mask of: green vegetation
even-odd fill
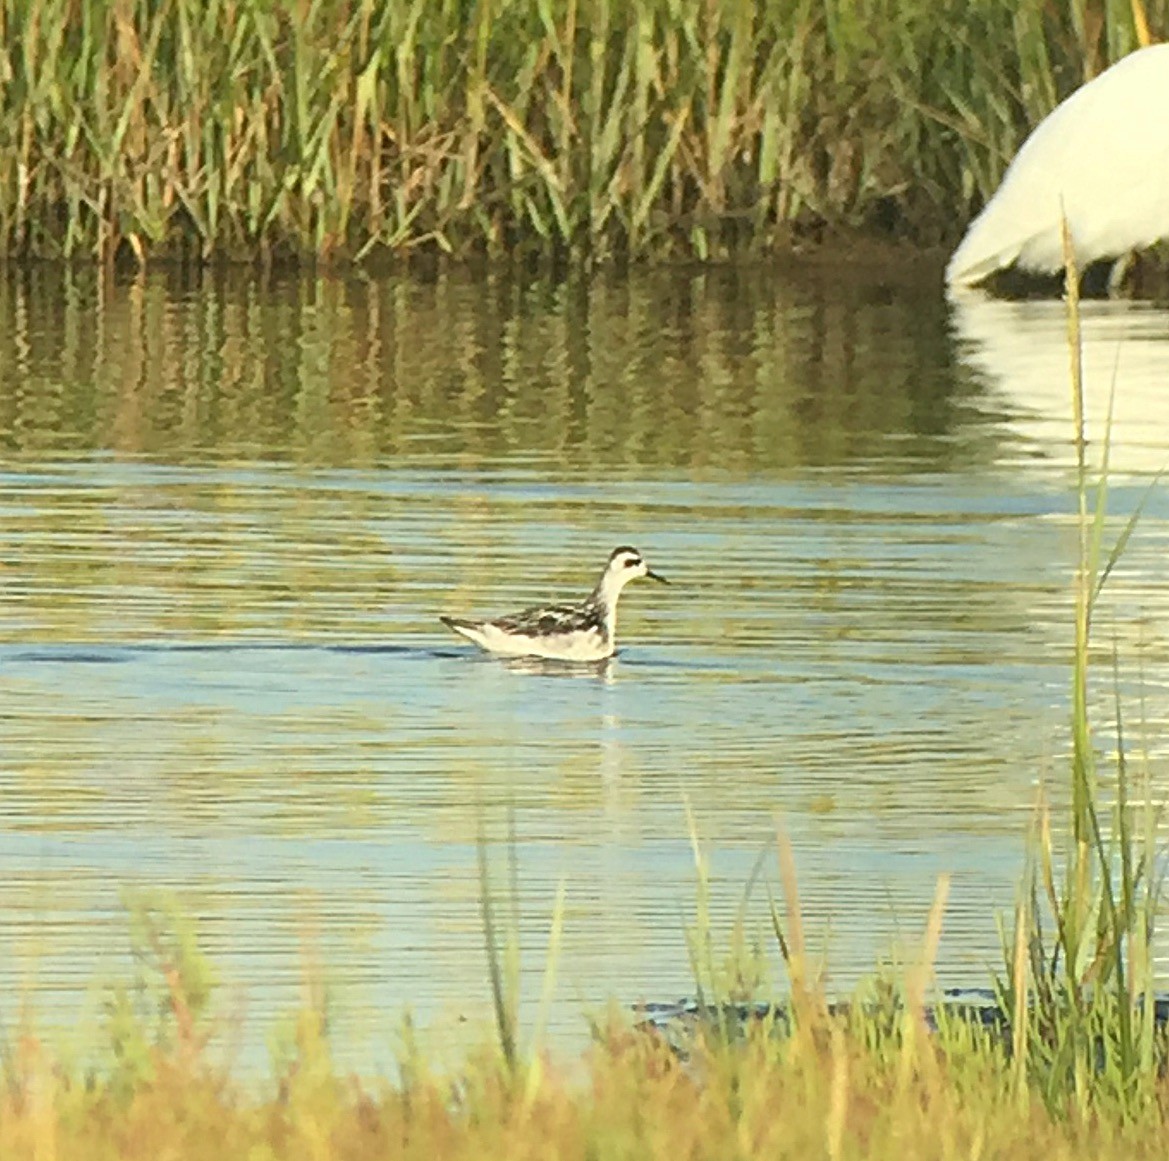
[[[763,253],[794,238],[840,226],[928,242],[951,239],[966,210],[986,199],[1025,132],[1067,92],[1138,43],[1130,0],[764,0],[98,0],[0,0],[0,253],[12,256],[179,256],[241,260],[279,256],[361,259],[416,250],[537,255],[584,260]],[[1153,29],[1169,27],[1169,2],[1146,5]]]
[[[1160,900],[1161,878],[1156,849],[1156,816],[1146,781],[1141,805],[1133,806],[1119,697],[1116,703],[1115,768],[1110,777],[1111,796],[1104,796],[1088,711],[1091,628],[1097,600],[1141,513],[1139,505],[1106,558],[1101,547],[1107,497],[1109,430],[1105,432],[1099,478],[1092,487],[1087,464],[1077,280],[1065,224],[1064,240],[1077,472],[1079,551],[1075,581],[1075,630],[1071,696],[1070,816],[1063,827],[1066,849],[1059,859],[1047,809],[1041,803],[1005,978],[997,984],[1003,1009],[1010,1012],[1018,1083],[1037,1083],[1053,1108],[1103,1105],[1131,1117],[1155,1102],[1166,1060],[1165,1030],[1155,1027],[1152,938]]]

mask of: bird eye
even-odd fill
[[[625,567],[635,567],[641,564],[640,558],[627,558],[625,562]]]

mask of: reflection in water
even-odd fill
[[[1073,418],[1066,311],[1062,300],[1002,301],[976,291],[953,295],[953,323],[960,359],[986,379],[992,401],[1010,415],[1012,437],[1021,443],[1021,454],[1074,462]],[[1150,303],[1115,300],[1087,300],[1081,306],[1082,348],[1086,429],[1090,441],[1102,448],[1112,402],[1110,470],[1122,474],[1161,472],[1169,465],[1166,436],[1169,431],[1169,311]]]
[[[944,305],[919,291],[911,297],[825,272],[793,283],[750,272],[659,273],[628,281],[545,283],[441,273],[429,279],[238,281],[207,274],[191,283],[166,274],[127,284],[105,284],[92,272],[39,269],[0,282],[0,317],[12,321],[0,337],[6,389],[0,394],[0,435],[11,452],[68,454],[99,449],[176,461],[272,459],[306,464],[368,467],[408,454],[469,468],[503,458],[578,472],[672,467],[716,474],[834,463],[871,454],[877,437],[916,441],[945,436],[961,407],[945,371]]]
[[[1102,665],[1107,666],[1114,644],[1149,663],[1169,660],[1169,591],[1163,583],[1165,558],[1164,489],[1133,482],[1141,477],[1156,476],[1169,468],[1169,310],[1151,303],[1121,300],[1085,300],[1080,307],[1085,430],[1090,465],[1097,472],[1104,464],[1104,446],[1108,446],[1109,510],[1117,515],[1109,543],[1115,542],[1122,525],[1138,504],[1145,505],[1138,536],[1128,547],[1107,588],[1096,622]],[[1064,302],[1053,300],[1002,301],[976,291],[954,294],[952,304],[958,359],[987,384],[985,407],[996,410],[1007,420],[1008,439],[1016,449],[1011,459],[1016,468],[1063,472],[1070,480],[1075,459],[1073,403],[1070,385],[1067,319]],[[1148,693],[1163,680],[1155,669],[1142,676]]]
[[[237,281],[216,275],[105,284],[85,272],[38,269],[0,282],[0,835],[0,984],[32,977],[49,1012],[74,1012],[89,985],[124,968],[120,889],[140,884],[177,890],[249,1015],[249,1060],[262,1053],[267,1016],[295,1002],[304,942],[317,942],[337,999],[342,1052],[355,1061],[384,1060],[403,1004],[445,1034],[481,1028],[487,1009],[474,842],[484,825],[502,884],[509,815],[517,838],[525,997],[536,995],[557,884],[566,883],[568,909],[554,1034],[579,1038],[581,1007],[691,992],[683,933],[694,881],[684,803],[713,847],[715,915],[727,919],[780,812],[796,852],[808,925],[822,940],[841,988],[920,926],[940,871],[956,875],[939,965],[945,983],[981,983],[998,947],[992,903],[1010,903],[1037,776],[1057,774],[1063,742],[1072,555],[1066,438],[1027,427],[1046,399],[990,360],[1006,329],[961,315],[956,360],[937,284],[852,271],[671,273],[559,285],[447,273],[382,281]],[[592,585],[596,560],[617,543],[638,543],[673,584],[622,606],[622,653],[597,671],[501,662],[450,639],[435,615],[454,608],[520,607]],[[1169,514],[1157,494],[1119,572],[1105,624],[1136,650],[1121,669],[1123,705],[1166,682],[1169,654],[1155,615]],[[1160,701],[1150,697],[1143,724],[1159,776]],[[1140,493],[1118,480],[1113,506],[1129,511]]]
[[[592,662],[569,662],[538,657],[509,657],[494,660],[505,665],[510,671],[533,676],[590,679],[611,682],[616,661],[615,656]]]

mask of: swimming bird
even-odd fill
[[[613,550],[593,591],[580,603],[530,607],[518,613],[493,619],[476,621],[440,616],[442,622],[486,651],[505,656],[541,657],[560,660],[593,662],[606,659],[615,653],[616,607],[621,593],[627,582],[643,576],[667,584],[665,578],[651,570],[636,547],[622,546]]]
[[[1065,99],[1030,134],[1009,166],[998,189],[970,227],[946,267],[946,283],[952,286],[971,286],[1010,266],[1037,273],[1055,273],[1063,268],[1061,216],[1066,216],[1079,269],[1103,258],[1122,258],[1169,237],[1169,44],[1156,44],[1132,52]]]

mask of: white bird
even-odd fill
[[[438,619],[488,652],[511,657],[538,657],[569,661],[601,661],[615,653],[616,606],[624,586],[633,579],[647,577],[666,584],[666,579],[650,569],[637,549],[623,545],[613,550],[593,591],[580,603],[530,607],[518,613],[489,620],[474,621],[444,616]]]
[[[972,224],[948,263],[945,282],[952,286],[973,286],[997,271],[1013,266],[1036,273],[1055,273],[1063,268],[1061,215],[1067,218],[1075,256],[1080,269],[1099,259],[1122,257],[1169,237],[1169,43],[1137,49],[1062,101],[1031,133],[1008,168],[998,190]]]

